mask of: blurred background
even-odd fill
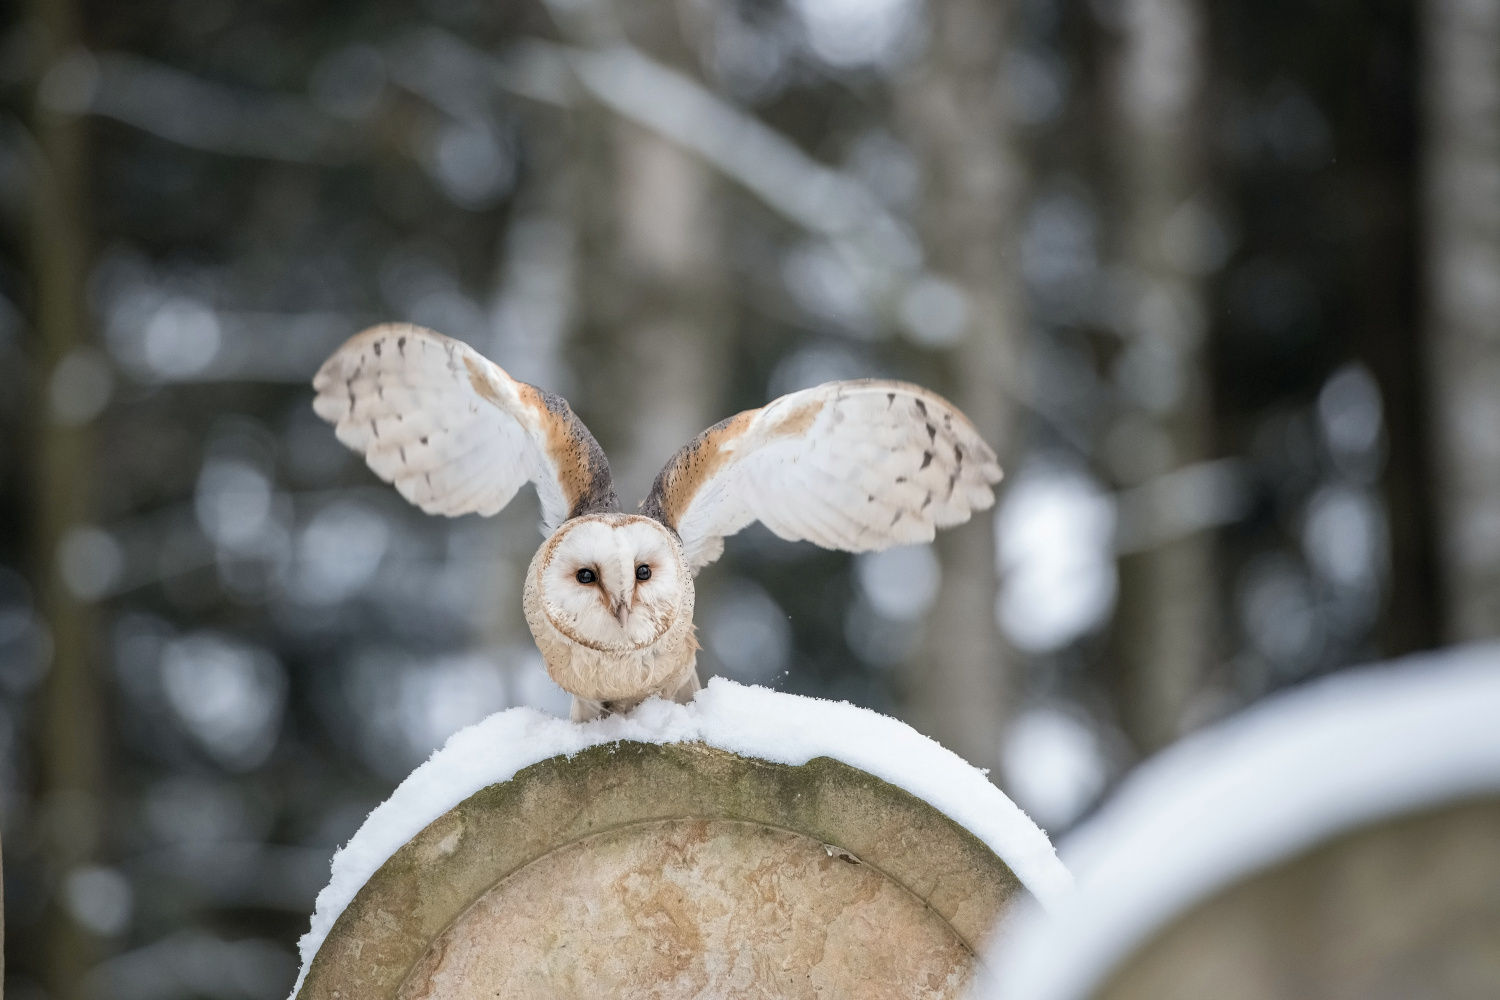
[[[566,396],[605,446],[628,505],[676,448],[717,419],[826,379],[882,375],[920,382],[954,399],[998,449],[1008,474],[996,510],[926,546],[852,558],[747,530],[699,580],[702,672],[863,705],[901,717],[983,768],[1054,836],[1078,823],[1135,763],[1190,731],[1278,690],[1353,664],[1500,633],[1500,4],[1487,0],[490,0],[146,0],[7,3],[0,33],[0,796],[5,858],[6,995],[16,999],[282,997],[332,852],[407,773],[456,729],[513,704],[565,713],[521,618],[519,578],[541,536],[530,490],[495,519],[425,517],[376,479],[311,412],[308,379],[341,340],[378,320],[411,320],[467,341],[520,378]]]

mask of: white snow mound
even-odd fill
[[[788,694],[714,677],[688,706],[652,698],[631,713],[578,724],[523,707],[505,710],[459,732],[405,780],[333,858],[331,881],[318,895],[311,928],[299,941],[302,965],[292,996],[301,987],[311,961],[341,913],[372,874],[394,853],[430,823],[484,787],[508,780],[523,768],[560,755],[571,756],[592,746],[629,740],[657,744],[699,742],[744,756],[796,766],[825,755],[862,770],[916,795],[976,835],[1007,864],[1042,906],[1050,909],[1071,889],[1072,877],[1058,859],[1047,836],[978,769],[900,721],[850,704]]]

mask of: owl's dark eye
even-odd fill
[[[645,563],[637,566],[635,574],[637,580],[643,581],[651,579],[651,567]]]
[[[596,582],[597,578],[596,574],[592,569],[584,568],[577,571],[576,578],[579,583],[585,585],[590,585]]]

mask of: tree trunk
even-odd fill
[[[581,271],[583,411],[600,425],[593,428],[609,455],[623,510],[633,511],[670,455],[722,415],[723,363],[732,334],[714,193],[718,180],[700,159],[652,131],[596,106],[574,111],[573,127],[581,188],[576,199],[585,262]],[[629,9],[630,40],[655,57],[686,72],[690,59],[672,4],[662,1]]]
[[[1438,513],[1447,639],[1454,642],[1500,637],[1500,7],[1489,0],[1430,0],[1425,6],[1426,159],[1425,198],[1430,393],[1437,473]]]
[[[965,294],[969,313],[967,335],[952,352],[949,382],[941,387],[969,417],[1005,463],[1017,453],[1016,387],[1021,383],[1020,348],[1025,316],[1018,271],[1017,214],[1023,178],[1008,129],[1004,104],[996,84],[1005,35],[1006,6],[978,0],[940,0],[928,6],[933,31],[926,58],[896,80],[896,123],[922,160],[926,185],[919,227],[931,271],[956,282]],[[1009,697],[1016,686],[1013,658],[999,634],[995,612],[997,589],[993,517],[984,512],[962,527],[938,534],[936,545],[943,571],[941,590],[927,624],[927,641],[916,662],[910,700],[915,725],[978,766],[992,766],[997,761]]]
[[[32,353],[30,453],[32,462],[31,528],[37,608],[51,632],[53,656],[42,696],[39,732],[39,838],[54,903],[46,919],[46,988],[50,997],[74,998],[94,952],[94,942],[59,903],[67,873],[94,856],[100,831],[100,744],[102,729],[98,700],[94,614],[68,588],[59,569],[59,546],[69,529],[90,522],[92,507],[93,433],[86,427],[64,426],[52,418],[48,385],[59,363],[88,340],[83,310],[87,197],[86,133],[82,120],[47,108],[38,97],[32,120],[37,148],[33,166],[32,267],[35,291],[35,336]],[[38,65],[44,74],[78,44],[78,11],[69,0],[37,0],[32,9],[44,39]]]
[[[633,123],[617,119],[611,129],[616,158],[617,227],[612,272],[621,295],[617,317],[616,400],[623,408],[621,425],[630,429],[615,473],[623,501],[630,510],[646,494],[657,473],[675,451],[721,416],[723,349],[731,335],[712,194],[716,181],[708,167],[669,141]]]
[[[1159,468],[1135,459],[1115,463],[1118,485],[1127,487],[1207,458],[1209,412],[1204,364],[1205,309],[1198,276],[1205,266],[1203,241],[1206,207],[1196,201],[1201,183],[1202,129],[1200,103],[1204,59],[1202,14],[1194,0],[1128,0],[1122,6],[1113,73],[1109,75],[1109,147],[1119,234],[1116,252],[1133,285],[1130,304],[1118,319],[1124,343],[1116,378],[1121,410],[1114,423],[1154,442],[1149,451],[1162,456]],[[1209,658],[1214,596],[1210,537],[1202,532],[1120,558],[1120,592],[1114,624],[1114,650],[1119,662],[1123,721],[1128,733],[1143,752],[1158,749],[1176,738],[1185,710]]]

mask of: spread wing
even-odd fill
[[[939,396],[917,386],[893,381],[864,380],[828,383],[782,397],[761,408],[740,413],[705,431],[673,457],[658,477],[641,511],[678,531],[694,570],[713,562],[723,550],[723,539],[759,519],[782,539],[811,541],[823,547],[859,552],[932,540],[936,529],[959,524],[994,502],[991,486],[1002,478],[995,454],[961,412]]]
[[[506,372],[463,343],[411,324],[385,324],[368,329],[347,341],[324,364],[314,379],[316,413],[335,425],[338,440],[363,455],[372,470],[425,512],[453,516],[473,512],[488,516],[503,508],[527,480],[536,484],[547,529],[553,530],[570,517],[593,511],[618,510],[607,461],[595,439],[563,399],[511,378]]]

